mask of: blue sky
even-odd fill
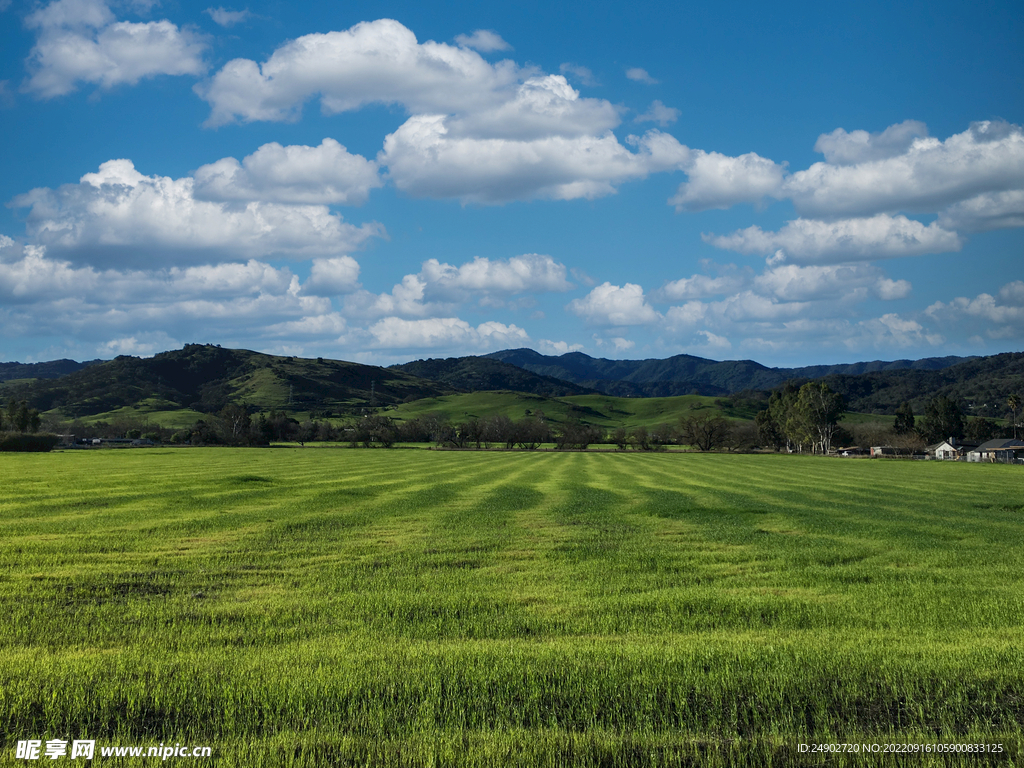
[[[155,353],[193,342],[385,364],[527,346],[552,355],[575,349],[605,357],[664,357],[678,353],[788,365],[1020,351],[1024,337],[1024,23],[1014,3],[807,3],[647,4],[635,10],[608,3],[563,4],[263,3],[217,7],[203,3],[0,0],[0,136],[4,150],[0,218],[0,359],[26,361]]]

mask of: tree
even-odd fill
[[[681,439],[689,445],[695,446],[701,451],[710,451],[725,444],[732,430],[730,423],[717,413],[707,413],[684,418],[681,422]]]
[[[774,420],[769,409],[765,409],[758,412],[755,417],[755,423],[758,441],[764,446],[769,446],[777,451],[786,446],[786,438],[778,424]]]
[[[944,396],[939,396],[932,399],[927,403],[921,429],[924,439],[930,443],[936,443],[951,438],[958,440],[963,440],[965,433],[965,429],[962,410],[958,402]]]
[[[796,409],[800,422],[800,429],[807,432],[815,449],[820,449],[821,453],[826,454],[831,450],[832,440],[838,426],[838,422],[843,418],[845,407],[843,396],[835,392],[824,382],[809,382],[800,388]]]
[[[1013,419],[1012,428],[1013,426],[1013,438],[1017,439],[1017,412],[1021,407],[1021,399],[1019,395],[1015,393],[1008,395],[1007,404],[1011,411]]]
[[[901,435],[907,434],[914,431],[916,426],[916,419],[912,407],[908,401],[903,401],[896,410],[893,428],[894,433]]]
[[[965,437],[968,441],[982,443],[997,437],[1000,431],[1000,426],[994,421],[983,418],[975,418],[969,420],[965,427]]]
[[[797,412],[797,402],[799,395],[799,389],[793,384],[787,384],[780,389],[773,392],[769,399],[767,413],[771,423],[771,429],[775,431],[782,442],[778,447],[785,447],[791,452],[795,443],[798,447],[808,438],[804,433],[802,422]]]
[[[385,448],[391,448],[398,436],[398,429],[393,420],[389,417],[378,414],[370,414],[365,416],[356,423],[353,434],[352,443],[353,447],[359,443],[368,448],[378,444]]]
[[[246,406],[232,403],[225,406],[219,414],[227,442],[233,444],[248,442],[249,432],[251,424],[251,417]]]
[[[560,450],[571,449],[586,450],[590,444],[602,438],[602,431],[598,428],[581,422],[573,418],[568,421],[557,430],[555,437],[556,449]]]

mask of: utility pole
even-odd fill
[[[371,407],[375,407],[376,404],[375,399],[375,380],[371,380],[371,396],[370,403]]]

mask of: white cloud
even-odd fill
[[[529,335],[521,328],[492,321],[483,323],[475,328],[465,321],[456,317],[407,320],[395,317],[387,317],[374,324],[369,330],[375,341],[375,346],[381,348],[417,349],[422,348],[469,347],[494,349],[511,346],[521,346],[529,342]]]
[[[973,298],[958,297],[947,303],[937,301],[927,308],[926,314],[938,323],[948,326],[961,326],[966,325],[972,330],[983,331],[990,338],[1024,338],[1024,281],[1014,281],[1003,286],[998,293],[998,298],[984,292]]]
[[[358,24],[348,30],[302,36],[281,46],[262,64],[245,58],[229,61],[209,82],[196,87],[197,93],[212,106],[208,125],[220,125],[238,120],[294,120],[305,101],[318,96],[324,113],[334,114],[374,103],[398,104],[415,113],[445,113],[486,108],[504,102],[503,90],[515,84],[520,73],[510,61],[491,65],[473,50],[430,41],[420,44],[411,31],[395,20],[384,19]]]
[[[537,351],[547,355],[561,355],[580,350],[584,348],[582,344],[570,344],[564,341],[555,341],[544,339],[540,339],[537,343]]]
[[[986,121],[972,124],[968,131],[952,136],[943,142],[933,138],[915,138],[903,153],[849,165],[817,163],[806,170],[794,173],[785,183],[784,194],[791,198],[798,212],[805,216],[861,216],[897,211],[932,212],[983,194],[1024,188],[1024,132],[1021,127],[1002,122]]]
[[[886,278],[880,278],[875,285],[875,290],[879,298],[886,300],[893,300],[905,298],[910,294],[912,287],[911,282],[904,280],[893,280]]]
[[[651,77],[646,70],[638,67],[631,68],[627,68],[625,72],[627,78],[633,81],[640,82],[647,84],[657,84],[659,81]]]
[[[622,287],[606,282],[594,288],[584,299],[575,299],[566,307],[569,311],[591,324],[613,326],[627,326],[654,323],[660,319],[660,315],[647,303],[641,286],[635,284],[627,283]]]
[[[525,140],[556,136],[568,138],[604,134],[620,122],[618,109],[604,99],[580,98],[579,92],[571,87],[563,75],[545,75],[527,79],[508,94],[508,98],[495,107],[462,113],[445,121],[447,131],[452,138],[500,139]]]
[[[754,286],[761,294],[787,301],[827,300],[849,302],[861,300],[869,294],[888,300],[903,298],[908,295],[911,287],[909,282],[904,280],[896,281],[886,278],[878,268],[868,265],[823,265],[803,266],[785,264],[770,268],[754,279]]]
[[[1017,189],[1002,192],[986,193],[952,205],[942,211],[938,220],[940,226],[951,229],[955,228],[973,232],[996,229],[1024,227],[1024,189]]]
[[[248,9],[237,11],[220,7],[214,8],[210,7],[202,11],[211,17],[214,22],[220,26],[228,28],[244,21],[249,18],[251,14]]]
[[[631,349],[635,347],[635,341],[630,340],[620,337],[614,337],[609,340],[612,342],[615,352],[622,352]]]
[[[999,292],[999,299],[1006,304],[1020,307],[1024,305],[1024,281],[1018,280],[1007,284],[1002,287]]]
[[[703,298],[735,292],[741,289],[747,281],[746,275],[729,274],[716,277],[704,275],[694,275],[688,278],[683,278],[666,284],[657,294],[658,298],[665,301],[677,301],[698,298]]]
[[[432,259],[424,262],[420,275],[430,287],[430,295],[465,298],[469,294],[497,293],[512,294],[527,292],[559,292],[569,290],[574,286],[566,280],[566,267],[553,260],[550,256],[537,254],[526,254],[505,260],[491,260],[479,257],[458,267]]]
[[[862,130],[855,130],[849,133],[839,127],[830,134],[821,134],[814,147],[815,151],[824,154],[827,162],[833,165],[853,165],[902,155],[911,147],[916,139],[928,137],[928,129],[924,123],[908,119],[902,123],[893,125],[879,133],[872,133]]]
[[[621,145],[610,131],[601,136],[580,136],[572,138],[553,136],[526,141],[499,139],[454,138],[449,136],[444,116],[415,116],[387,137],[378,161],[389,167],[389,176],[399,189],[417,197],[457,198],[469,203],[490,204],[537,198],[561,199],[594,198],[614,193],[616,185],[678,166],[686,156],[686,149],[670,136],[653,130],[635,141],[638,151],[631,152]]]
[[[724,236],[704,234],[702,239],[716,247],[748,254],[767,255],[781,250],[773,262],[818,263],[872,260],[961,250],[963,240],[955,233],[943,229],[934,222],[926,226],[904,216],[890,216],[881,214],[868,218],[822,221],[803,218],[788,222],[779,232],[766,232],[756,225]]]
[[[567,62],[560,65],[559,70],[561,74],[570,76],[585,86],[590,87],[594,87],[600,85],[593,73],[589,68],[579,65]]]
[[[25,25],[38,31],[38,38],[27,60],[29,75],[21,89],[42,98],[51,98],[72,92],[80,82],[93,83],[107,89],[122,84],[134,85],[142,79],[162,75],[201,75],[207,69],[203,60],[206,50],[205,41],[194,32],[179,27],[167,20],[142,23],[117,21],[107,4],[98,0],[58,0],[29,15]]]
[[[359,291],[346,298],[346,311],[356,317],[376,317],[394,315],[409,317],[437,316],[452,313],[454,305],[474,300],[481,306],[495,307],[505,305],[504,297],[516,294],[566,291],[574,286],[566,280],[566,268],[547,255],[526,254],[505,260],[491,260],[479,257],[458,267],[432,259],[423,262],[420,273],[406,275],[390,292],[376,295],[367,291]],[[529,296],[513,304],[513,308],[534,306],[535,301]]]
[[[677,121],[681,113],[679,109],[666,107],[660,100],[654,100],[647,112],[639,115],[635,118],[635,122],[655,122],[660,126],[665,127],[671,123]]]
[[[255,201],[297,204],[336,204],[359,205],[367,199],[370,190],[383,185],[377,164],[359,155],[350,154],[345,147],[333,139],[326,137],[318,147],[298,145],[283,146],[275,142],[262,145],[240,163],[234,158],[228,157],[200,167],[195,173],[194,195],[196,199],[220,201]]]
[[[291,320],[267,326],[263,331],[264,336],[292,339],[300,338],[307,339],[320,339],[331,338],[336,339],[345,335],[348,329],[347,323],[344,317],[335,312],[325,314],[303,317],[297,320]]]
[[[893,313],[888,313],[878,318],[864,321],[858,325],[871,336],[876,346],[916,347],[931,346],[936,346],[943,343],[944,339],[941,335],[930,333],[917,321],[905,318]]]
[[[728,208],[740,202],[758,203],[766,196],[777,195],[782,184],[785,171],[785,164],[777,164],[752,152],[734,158],[715,152],[691,151],[684,168],[689,178],[668,202],[676,207],[677,212]]]
[[[303,291],[309,295],[330,296],[351,292],[358,288],[358,278],[360,270],[358,263],[350,256],[344,255],[339,257],[318,259],[313,260],[310,277],[303,286]]]
[[[486,30],[480,29],[475,31],[470,35],[458,35],[455,39],[460,46],[477,50],[484,53],[496,51],[503,51],[512,50],[512,46],[500,37],[497,33],[492,30]]]
[[[12,205],[31,208],[27,217],[29,235],[69,259],[94,263],[150,263],[158,253],[162,259],[192,263],[226,257],[258,258],[271,255],[295,258],[335,255],[356,249],[368,238],[383,235],[383,228],[374,222],[356,228],[322,205],[292,205],[252,202],[240,207],[194,199],[194,179],[145,176],[136,170],[130,159],[104,162],[97,173],[85,174],[78,184],[67,184],[55,190],[40,188],[15,198]]]

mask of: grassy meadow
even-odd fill
[[[612,453],[547,453],[199,448],[2,455],[0,465],[0,729],[5,738],[0,764],[26,765],[13,757],[16,739],[95,739],[104,744],[212,745],[216,766],[305,766],[1020,765],[1024,730],[1024,472],[1014,466],[828,459],[792,456]],[[798,743],[1002,743],[1002,754],[878,756],[802,754]]]

